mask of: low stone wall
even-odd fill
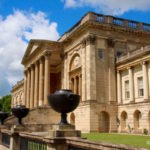
[[[28,146],[28,143],[32,143],[32,142],[41,144],[42,142],[46,148],[47,146],[47,150],[147,150],[149,149],[141,148],[136,148],[124,145],[118,144],[113,144],[102,142],[94,142],[78,137],[50,137],[48,132],[23,132],[19,129],[23,128],[18,126],[18,130],[17,128],[14,130],[9,130],[5,129],[1,130],[1,134],[3,134],[4,133],[9,135],[10,137],[10,150],[27,150],[26,148],[24,149],[23,146],[20,141],[25,140],[26,142],[26,144],[24,145]],[[2,145],[1,139],[0,142]],[[5,149],[1,149],[4,150],[6,150]],[[19,148],[22,147],[21,149]],[[33,143],[32,145],[34,145]],[[7,147],[6,149],[7,150]]]
[[[44,134],[46,135],[46,133],[43,134],[43,136],[41,136],[42,134],[41,132],[38,134],[38,133],[31,134],[31,133],[20,133],[20,136],[24,138],[31,139],[31,140],[38,140],[38,141],[41,141],[47,144],[47,150],[149,150],[144,148],[135,148],[135,147],[131,147],[132,146],[122,145],[122,144],[110,144],[110,143],[105,143],[105,142],[93,142],[88,140],[76,137],[70,137],[70,138],[68,137],[67,138],[64,137],[64,138],[51,138],[47,136],[46,137],[44,137]],[[54,149],[52,149],[52,146]],[[56,149],[54,147],[57,147]]]

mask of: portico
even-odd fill
[[[55,79],[54,76],[55,75],[59,73],[59,77],[61,74],[61,70],[59,66],[61,66],[61,46],[56,42],[49,42],[44,45],[42,45],[42,40],[41,42],[37,47],[36,42],[38,41],[31,41],[27,49],[27,53],[25,53],[22,63],[25,67],[24,72],[24,100],[23,102],[26,107],[31,108],[35,108],[39,106],[47,105],[48,104],[47,97],[48,94],[57,89],[57,86],[61,87],[61,82],[58,83],[57,76]],[[55,83],[57,79],[57,85],[51,87],[51,83],[52,85],[54,81]],[[35,44],[36,46],[35,50],[34,48]],[[35,54],[38,53],[38,55]],[[52,82],[50,81],[53,80]]]

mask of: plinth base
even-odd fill
[[[21,132],[25,130],[25,127],[20,125],[13,125],[11,128],[11,132]]]
[[[61,125],[57,124],[59,125],[53,125],[51,130],[49,130],[48,137],[54,137],[52,138],[57,137],[57,138],[60,137],[81,137],[81,131],[77,130],[74,129],[76,128],[72,125]]]

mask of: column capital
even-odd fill
[[[24,70],[24,74],[26,74],[28,70],[27,68],[25,69]]]
[[[43,58],[45,57],[41,56],[39,58],[39,62],[40,64],[43,63]]]
[[[121,70],[117,70],[117,73],[121,73]]]
[[[127,66],[127,70],[133,69],[133,66]]]
[[[31,66],[28,66],[27,69],[28,72],[30,72],[31,68]]]
[[[36,65],[40,64],[39,63],[39,59],[36,59],[34,63]]]
[[[85,48],[86,44],[86,38],[82,40],[81,43],[81,48]]]
[[[34,68],[35,64],[31,64],[30,67],[32,71],[33,69]]]
[[[114,39],[110,37],[110,38],[107,39],[107,44],[109,48],[110,46],[112,49],[115,45]]]
[[[49,58],[50,57],[52,53],[51,52],[46,50],[44,53],[44,57],[47,58]]]
[[[89,35],[89,36],[85,38],[86,44],[87,45],[91,44],[94,45],[96,41],[96,36],[92,35]]]
[[[142,61],[142,65],[146,65],[147,63],[147,61]]]

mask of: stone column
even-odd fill
[[[43,68],[44,70],[43,66],[44,68],[44,63],[41,57],[40,60],[40,64],[39,77],[39,106],[43,105],[44,91],[44,86],[43,73]]]
[[[74,80],[74,92],[76,95],[77,91],[77,80],[75,75]]]
[[[39,103],[38,101],[39,99],[38,92],[39,94],[39,65],[38,60],[35,64],[35,77],[34,90],[34,107],[37,108]]]
[[[82,54],[81,59],[82,57],[81,61],[82,65],[82,76],[81,74],[82,78],[82,91],[81,89],[82,93],[81,95],[83,96],[81,97],[83,102],[84,101],[86,100],[86,56],[85,58],[86,54],[86,48],[85,50],[86,45],[86,41],[84,39],[81,44],[81,47],[82,51],[81,49]]]
[[[142,68],[143,72],[143,82],[144,94],[144,98],[146,101],[149,97],[148,90],[149,92],[148,81],[148,73],[147,66],[146,62],[143,62]]]
[[[30,108],[30,68],[28,68],[27,73],[27,105],[26,103],[27,108]]]
[[[23,105],[27,106],[26,105],[27,101],[26,103],[27,99],[27,70],[24,70],[24,96]]]
[[[81,97],[82,100],[82,75],[79,75],[79,94]]]
[[[130,66],[129,69],[129,83],[130,97],[130,101],[134,101],[134,81],[133,74],[133,70]]]
[[[47,105],[48,103],[48,98],[47,97],[49,93],[50,89],[50,65],[49,67],[50,63],[49,58],[50,58],[50,54],[48,51],[45,55],[45,68],[44,72],[45,70],[44,77],[44,105]]]
[[[86,99],[89,100],[96,100],[96,62],[95,58],[96,60],[96,56],[95,41],[96,41],[95,37],[91,36],[89,36],[86,40]]]
[[[32,63],[31,68],[31,86],[30,90],[31,88],[30,97],[30,107],[32,110],[34,103],[33,105],[34,101],[34,65]]]
[[[119,70],[117,72],[117,92],[118,100],[118,104],[121,104],[122,102],[122,91],[121,78],[121,74]]]

